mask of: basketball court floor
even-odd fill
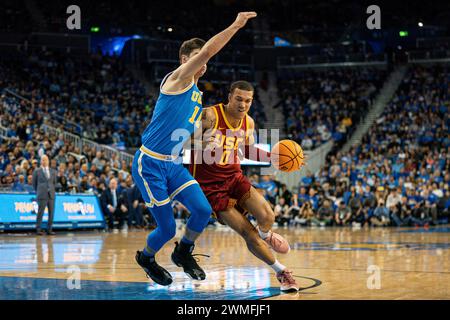
[[[273,272],[249,253],[243,241],[233,231],[223,226],[209,226],[199,240],[195,252],[210,255],[210,257],[198,257],[207,274],[206,281],[193,281],[171,262],[169,257],[174,245],[171,240],[158,255],[158,261],[174,275],[174,282],[169,288],[156,285],[145,277],[144,271],[134,262],[135,251],[143,247],[148,231],[138,230],[107,233],[98,231],[86,232],[62,232],[54,236],[40,237],[28,234],[0,234],[0,299],[53,299],[77,300],[144,299],[223,299],[238,300],[271,299],[299,300],[314,299],[450,299],[450,227],[410,228],[359,229],[345,228],[281,228],[275,229],[291,242],[291,252],[286,255],[278,255],[278,259],[292,270],[301,288],[299,293],[281,294]],[[181,228],[177,234],[178,240],[182,234]]]

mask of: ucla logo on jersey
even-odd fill
[[[193,90],[191,100],[194,102],[196,102],[200,104],[201,106],[202,102],[202,94],[201,96],[200,92],[194,91]]]
[[[190,123],[193,124],[195,123],[195,125],[198,129],[200,127],[201,119],[202,112],[199,112],[201,108],[202,102],[202,95],[199,93],[201,92],[193,91],[192,93],[191,100],[196,103],[200,104],[200,106],[196,106],[195,105],[194,110],[189,120]]]

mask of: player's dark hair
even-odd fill
[[[246,91],[254,91],[254,86],[253,88],[252,84],[246,81],[235,81],[237,82],[233,82],[230,87],[230,93],[233,94],[234,90],[237,89],[238,89]]]
[[[192,39],[184,41],[181,46],[179,52],[179,58],[181,62],[181,60],[182,55],[184,55],[189,56],[193,50],[197,49],[201,49],[205,44],[206,42],[203,40],[199,38],[192,38]]]

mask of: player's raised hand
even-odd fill
[[[257,16],[256,12],[240,12],[234,22],[230,26],[207,41],[198,54],[194,56],[185,63],[182,64],[178,69],[173,72],[164,85],[167,85],[167,82],[174,81],[183,89],[186,82],[196,75],[204,65],[226,45],[239,29],[245,26],[248,20]],[[174,91],[178,90],[172,89]]]
[[[243,28],[246,24],[248,20],[256,17],[258,13],[254,12],[240,12],[237,16],[236,20],[234,21],[233,25],[239,28]]]

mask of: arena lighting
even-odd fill
[[[136,34],[134,35],[126,36],[104,37],[99,36],[93,37],[93,46],[101,48],[103,54],[108,55],[120,55],[127,41],[134,39],[142,39],[141,35]]]
[[[399,35],[400,37],[404,37],[408,36],[409,32],[408,34],[408,31],[402,31],[404,30],[400,31],[399,30]]]
[[[423,27],[423,23],[422,22],[418,22],[418,26],[421,27]]]
[[[173,28],[169,27],[168,30],[168,32],[172,32],[173,30]]]
[[[274,39],[274,46],[277,47],[289,47],[293,45],[288,41],[284,39],[277,36],[275,36]]]

